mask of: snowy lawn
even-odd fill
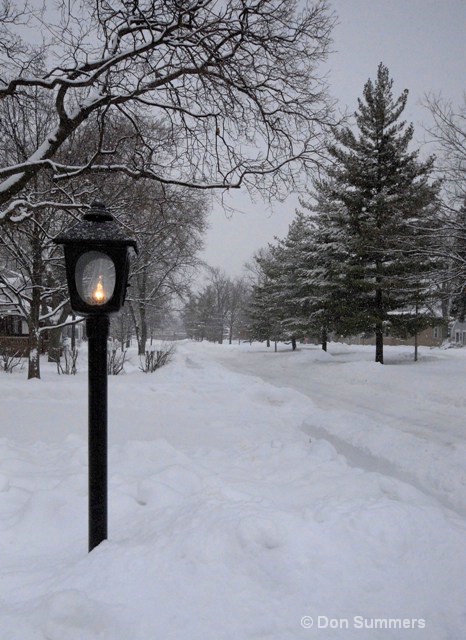
[[[422,350],[420,363],[411,363],[408,349],[387,349],[387,366],[372,364],[373,349],[332,345],[327,355],[314,346],[275,354],[261,345],[232,346],[180,343],[174,362],[152,375],[139,372],[136,358],[126,366],[126,374],[109,378],[109,540],[87,555],[87,375],[83,353],[77,377],[59,376],[44,360],[42,381],[26,381],[24,371],[0,375],[1,408],[0,475],[0,640],[195,640],[388,639],[459,640],[466,636],[465,405],[466,351]]]

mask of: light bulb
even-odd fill
[[[92,293],[92,299],[94,304],[104,304],[106,301],[106,297],[102,282],[102,275],[100,275],[96,287]]]

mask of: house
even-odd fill
[[[81,321],[84,319],[78,317],[78,322],[76,322],[76,316],[69,315],[66,320],[69,324],[62,327],[61,331],[61,335],[63,343],[65,344],[65,341],[79,345],[83,339],[87,339],[86,332],[86,323]]]
[[[13,293],[20,283],[20,276],[10,271],[2,274],[2,278],[3,282],[0,282],[0,354],[4,353],[11,356],[27,357],[29,353],[29,330],[27,322],[21,314],[19,306]],[[47,348],[47,336],[45,333],[41,338],[41,353],[45,352]]]
[[[450,325],[450,343],[456,346],[466,346],[466,321],[456,320]]]
[[[418,346],[437,347],[441,346],[448,336],[448,326],[444,323],[440,323],[429,327],[419,332],[417,336],[417,342]],[[384,345],[406,345],[415,346],[415,337],[411,336],[406,339],[399,338],[388,335],[384,337]]]
[[[417,346],[437,347],[441,346],[448,336],[448,328],[443,322],[436,325],[428,327],[417,334]],[[361,335],[348,337],[340,336],[335,336],[334,340],[350,344],[375,345],[375,334],[359,334]],[[412,336],[405,338],[390,336],[388,329],[384,336],[384,345],[393,346],[401,345],[414,346],[416,338]],[[466,336],[465,343],[466,345]],[[466,324],[465,329],[466,332]]]
[[[19,278],[14,272],[2,273],[2,282],[0,282],[0,354],[5,353],[9,355],[16,355],[25,356],[28,352],[28,346],[29,334],[27,324],[19,313],[18,307],[15,303],[15,298],[10,289],[10,285],[14,289]]]
[[[29,342],[29,334],[27,324],[21,316],[15,314],[13,311],[0,308],[0,354],[5,353],[9,355],[17,355],[21,357],[27,357],[29,350],[28,344]]]
[[[391,334],[390,324],[386,323],[384,329],[384,345],[393,346],[401,346],[399,345],[413,346],[417,343],[418,346],[434,347],[440,347],[448,338],[450,334],[447,320],[443,319],[438,313],[433,324],[418,332],[417,336],[412,335],[404,338]],[[349,337],[337,336],[333,339],[351,344],[372,345],[376,344],[375,334],[371,333],[364,333],[358,335]],[[465,332],[464,337],[464,344],[466,344],[466,323],[464,327]]]

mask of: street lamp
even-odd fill
[[[55,238],[54,243],[64,245],[65,261],[71,308],[77,314],[86,316],[86,329],[88,340],[89,450],[89,552],[107,537],[107,343],[109,332],[109,314],[118,312],[124,303],[129,272],[130,248],[137,252],[136,242],[127,236],[102,203],[95,202],[81,220],[68,230]]]

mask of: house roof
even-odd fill
[[[0,281],[0,316],[13,314],[16,312],[19,316],[16,302],[17,298],[13,292],[24,285],[24,278],[19,274],[6,268],[2,274],[2,281]]]

